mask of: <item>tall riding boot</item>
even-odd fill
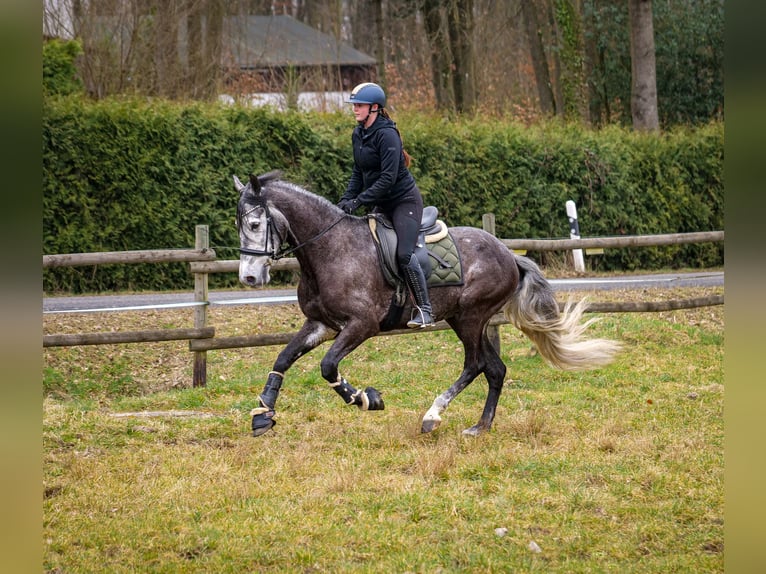
[[[404,276],[408,287],[412,293],[415,300],[416,308],[416,313],[406,325],[411,328],[423,328],[434,325],[435,323],[432,317],[432,310],[428,294],[426,279],[417,257],[412,255],[408,264],[403,267]]]

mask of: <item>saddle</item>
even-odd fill
[[[433,206],[426,206],[423,211],[419,233],[414,254],[417,258],[426,277],[428,286],[450,286],[463,284],[460,255],[444,221],[438,219],[438,209]],[[388,217],[379,213],[373,213],[368,216],[368,224],[375,242],[383,274],[391,287],[400,288],[404,285],[404,280],[400,273],[396,257],[397,238],[393,225]]]

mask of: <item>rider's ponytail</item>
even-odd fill
[[[402,150],[405,161],[405,166],[409,169],[411,163],[412,157],[402,146]],[[385,108],[380,108],[379,111],[380,115],[385,118],[391,120],[390,116]],[[401,134],[397,128],[395,128],[400,137],[403,144],[403,140]]]

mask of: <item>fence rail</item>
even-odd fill
[[[207,248],[203,249],[179,249],[157,250],[143,250],[112,252],[101,252],[47,255],[43,255],[43,268],[69,267],[95,265],[179,262],[208,261],[216,260],[216,254],[214,250]]]
[[[595,237],[591,238],[548,240],[522,239],[500,239],[510,249],[518,250],[541,251],[605,248],[617,248],[663,246],[710,242],[724,242],[724,231],[697,232],[668,234],[630,236]]]
[[[566,251],[574,249],[618,248],[661,246],[724,241],[724,231],[701,232],[632,236],[623,236],[575,239],[500,239],[508,249],[524,251]],[[234,272],[238,270],[239,260],[233,260],[207,261],[191,261],[190,268],[192,273],[211,273]],[[297,260],[293,258],[285,258],[272,263],[271,269],[275,271],[292,270],[300,270]]]
[[[43,347],[156,342],[188,339],[190,351],[194,354],[193,386],[206,386],[206,353],[211,350],[287,344],[295,333],[259,334],[220,338],[215,338],[215,327],[207,325],[208,277],[210,273],[238,272],[239,260],[217,260],[215,251],[209,247],[208,226],[197,225],[194,249],[151,250],[43,255],[43,268],[67,267],[93,265],[180,262],[188,262],[194,277],[194,301],[200,304],[194,307],[194,328],[150,331],[115,332],[43,335]],[[571,239],[500,239],[510,249],[520,251],[547,251],[581,249],[645,247],[724,241],[724,231]],[[724,304],[723,295],[656,302],[595,302],[588,305],[587,312],[641,312],[664,311]],[[492,318],[488,327],[488,335],[499,348],[498,326],[509,322],[499,313]],[[285,258],[273,263],[272,270],[299,270],[297,259]],[[494,216],[486,213],[483,219],[483,227],[494,235]],[[381,336],[408,334],[414,332],[409,329],[382,332]],[[448,323],[440,320],[430,331],[449,329]]]
[[[147,331],[130,331],[47,335],[43,337],[43,347],[97,345],[106,344],[145,342],[156,342],[178,340],[189,340],[211,338],[215,336],[215,330],[213,326],[199,329],[195,328],[170,329]]]
[[[655,302],[599,302],[591,303],[586,306],[586,312],[597,312],[601,313],[618,312],[649,312],[666,311],[720,305],[724,304],[724,298],[721,294],[711,296]],[[188,343],[191,351],[201,351],[287,344],[297,332],[292,333],[260,334],[192,340]],[[497,313],[490,319],[489,326],[494,327],[511,323],[501,313]],[[446,321],[439,321],[433,326],[418,330],[419,333],[431,331],[447,330],[451,328]],[[377,336],[386,336],[412,334],[412,329],[399,329],[381,333]],[[560,309],[565,305],[559,302]]]

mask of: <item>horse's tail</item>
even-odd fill
[[[552,366],[564,370],[581,370],[599,367],[610,363],[620,348],[620,343],[605,339],[584,339],[583,334],[596,319],[591,319],[583,323],[580,322],[586,306],[585,298],[574,306],[570,301],[561,312],[551,286],[535,263],[526,257],[516,255],[516,260],[520,274],[519,284],[516,291],[504,308],[505,317],[526,335],[533,342],[541,356]]]

